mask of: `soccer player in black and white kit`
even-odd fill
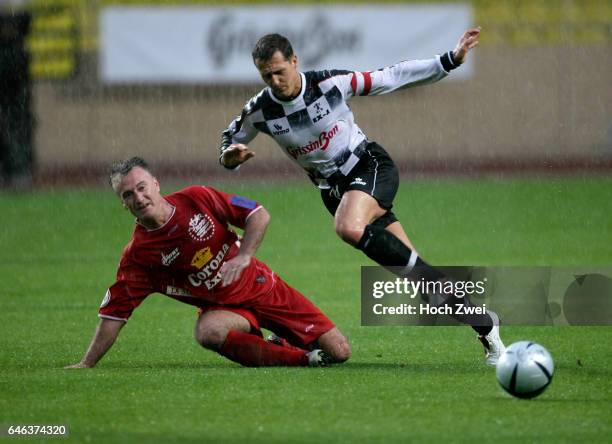
[[[403,88],[432,83],[442,79],[463,63],[469,51],[478,44],[480,28],[472,28],[463,33],[454,49],[432,59],[404,61],[374,71],[362,72],[331,70],[299,72],[297,58],[289,41],[279,34],[268,34],[259,39],[252,53],[253,61],[267,87],[248,101],[241,113],[222,134],[219,162],[226,168],[234,170],[256,154],[246,145],[260,132],[269,134],[287,155],[306,171],[311,180],[319,187],[324,204],[334,217],[336,232],[344,241],[363,251],[368,257],[384,267],[400,267],[398,274],[428,281],[447,279],[442,272],[421,260],[391,208],[399,183],[399,174],[394,162],[381,146],[367,138],[355,122],[347,101],[354,96],[380,95]],[[476,316],[453,316],[460,322],[471,324],[485,348],[486,362],[494,366],[504,349],[499,333],[499,320],[493,312]],[[445,303],[470,303],[453,297]]]

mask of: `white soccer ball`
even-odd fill
[[[521,398],[532,398],[537,396],[543,392],[548,386],[552,380],[554,369],[554,365],[553,360],[549,352],[542,346],[536,343],[528,341],[520,341],[510,345],[500,357],[496,367],[496,373],[497,379],[503,389],[513,396]]]

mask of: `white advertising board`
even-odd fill
[[[252,83],[261,81],[251,59],[251,51],[258,38],[267,33],[278,32],[289,38],[299,59],[301,70],[326,69],[375,70],[401,60],[428,58],[452,49],[463,32],[473,25],[471,6],[460,4],[426,5],[411,4],[369,6],[353,5],[221,7],[113,7],[103,10],[100,21],[101,44],[100,53],[100,73],[103,81],[109,83]],[[472,68],[471,57],[468,62],[449,77],[462,78],[470,75]]]

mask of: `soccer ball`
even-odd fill
[[[552,380],[554,369],[554,365],[553,360],[549,352],[542,346],[536,343],[528,341],[520,341],[510,345],[500,357],[496,367],[496,373],[497,379],[504,390],[513,396],[526,399],[535,397],[542,393],[548,386]]]

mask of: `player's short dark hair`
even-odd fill
[[[266,61],[270,60],[276,51],[280,51],[286,60],[293,56],[294,52],[291,44],[287,38],[277,33],[265,35],[258,40],[252,52],[252,58],[255,63],[257,60]]]
[[[110,185],[114,188],[113,183],[116,178],[121,178],[128,174],[134,167],[139,167],[151,172],[149,167],[146,161],[138,156],[135,156],[129,159],[118,161],[112,164],[109,175],[109,181]]]

